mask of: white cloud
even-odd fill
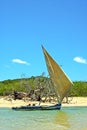
[[[73,60],[80,63],[87,64],[87,60],[82,57],[75,57]]]
[[[29,63],[20,59],[13,59],[12,62],[22,64],[29,65]]]

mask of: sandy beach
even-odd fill
[[[5,107],[9,108],[17,106],[24,106],[29,104],[33,105],[32,104],[38,105],[40,103],[36,101],[31,102],[31,101],[18,100],[14,100],[7,97],[0,97],[0,107]],[[62,105],[62,107],[76,106],[87,106],[87,97],[74,97],[73,96],[72,101],[70,97],[70,102],[68,103],[63,102]],[[42,105],[52,105],[57,103],[55,102],[51,103],[47,102],[43,103],[40,104]]]
[[[68,103],[63,103],[62,106],[67,106],[65,107],[74,106],[87,106],[87,97],[73,97],[71,101],[67,104]]]

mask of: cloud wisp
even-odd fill
[[[76,62],[80,63],[87,64],[87,60],[82,57],[75,57],[73,60]]]
[[[21,64],[30,65],[29,63],[20,59],[12,59],[12,62],[15,63]]]

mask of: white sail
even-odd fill
[[[61,103],[63,99],[66,95],[69,90],[73,85],[72,81],[71,81],[61,68],[54,60],[48,53],[44,47],[42,45],[43,52],[45,57],[46,63],[50,77],[52,81],[54,89],[58,99],[58,102]]]

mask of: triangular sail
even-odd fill
[[[66,76],[66,75],[59,65],[58,65],[48,53],[44,47],[42,45],[42,47],[44,54],[46,62],[46,63],[50,77],[52,81],[54,88],[56,94],[58,99],[58,102],[61,103],[63,99],[66,95],[68,91],[72,86],[73,85],[72,81],[67,77],[69,76]]]

